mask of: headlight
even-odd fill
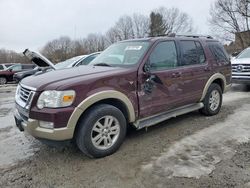
[[[75,91],[71,90],[65,91],[58,91],[52,90],[50,91],[45,91],[41,93],[37,102],[37,107],[40,109],[42,109],[46,107],[49,108],[57,108],[70,106],[73,102],[75,97]]]

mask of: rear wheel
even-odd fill
[[[117,151],[121,145],[125,137],[126,133],[126,120],[122,112],[117,108],[111,105],[101,104],[102,105],[97,105],[93,107],[85,114],[83,118],[79,123],[78,128],[76,134],[76,143],[79,149],[88,156],[96,158],[103,157],[110,155]]]
[[[7,83],[7,79],[4,77],[0,77],[0,85],[3,85]]]
[[[221,108],[222,102],[222,91],[221,87],[217,84],[216,83],[212,83],[209,88],[205,97],[205,98],[203,102],[204,106],[202,110],[201,108],[201,113],[205,115],[210,116],[218,114]]]

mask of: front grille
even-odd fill
[[[35,93],[35,92],[21,85],[18,85],[17,91],[16,94],[16,102],[22,107],[27,109],[29,108]]]
[[[28,101],[31,94],[31,90],[29,90],[23,87],[21,87],[19,93],[20,98],[23,102],[27,103],[27,101]]]
[[[236,65],[232,65],[232,72],[250,72],[250,64],[238,64]]]

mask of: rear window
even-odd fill
[[[208,44],[208,46],[210,50],[213,55],[214,59],[217,61],[221,61],[226,62],[224,61],[228,62],[229,61],[229,57],[223,46],[218,42],[209,42],[211,41],[207,42]]]

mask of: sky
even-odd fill
[[[20,52],[27,48],[34,50],[39,50],[49,41],[60,37],[61,36],[68,36],[72,39],[84,38],[90,33],[105,33],[118,20],[120,16],[127,15],[131,15],[134,13],[140,13],[145,15],[149,15],[150,11],[162,6],[169,8],[176,7],[182,11],[188,13],[193,20],[194,26],[199,34],[209,34],[208,17],[209,19],[209,10],[211,5],[215,0],[149,0],[151,1],[145,0],[0,0],[0,48],[3,48]]]

